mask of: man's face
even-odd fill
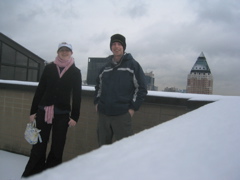
[[[113,53],[114,56],[122,56],[124,54],[124,50],[122,44],[118,42],[113,42],[115,43],[112,43],[111,49]]]

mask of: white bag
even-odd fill
[[[24,135],[27,142],[33,145],[37,143],[39,139],[40,144],[42,141],[42,140],[39,132],[42,130],[37,129],[36,126],[36,120],[35,120],[32,122],[27,124],[27,125]]]

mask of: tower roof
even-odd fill
[[[201,73],[211,73],[211,72],[205,57],[202,51],[201,53],[197,60],[192,68],[190,73],[196,73],[194,72]]]

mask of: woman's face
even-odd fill
[[[58,52],[57,51],[59,57],[63,60],[69,60],[71,57],[73,53],[70,49],[66,47],[63,47],[59,49]]]

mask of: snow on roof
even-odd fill
[[[220,180],[235,180],[240,179],[240,175],[239,171],[240,167],[240,135],[239,131],[240,127],[240,116],[239,112],[240,102],[240,97],[226,97],[216,102],[208,104],[188,113],[144,131],[110,145],[106,145],[94,151],[81,155],[70,161],[48,170],[31,178],[33,180],[49,180],[54,179],[63,180],[67,179],[76,180],[80,179],[89,180],[156,180],[162,179],[167,180],[211,180],[215,179]]]

